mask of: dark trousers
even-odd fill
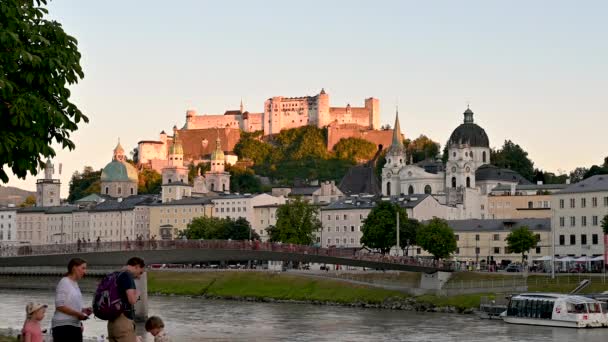
[[[52,328],[52,334],[54,342],[83,342],[83,337],[82,328],[78,327],[65,325],[66,326],[60,326]]]

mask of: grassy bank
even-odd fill
[[[17,340],[18,339],[14,337],[0,336],[0,342],[16,342]]]
[[[170,272],[157,272],[151,271],[148,275],[148,292],[152,293],[220,297],[235,297],[268,298],[283,300],[314,301],[327,301],[339,303],[352,303],[356,302],[379,303],[390,297],[406,298],[407,296],[400,292],[353,284],[337,280],[327,279],[319,279],[294,275],[263,272],[198,272],[194,273]]]

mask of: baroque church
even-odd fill
[[[382,195],[389,196],[424,194],[429,194],[435,197],[440,203],[455,209],[451,211],[456,214],[451,219],[484,218],[487,205],[487,195],[498,185],[511,186],[530,183],[516,172],[491,165],[489,139],[484,129],[474,122],[474,112],[468,107],[464,113],[464,121],[452,133],[447,143],[448,160],[445,164],[441,161],[427,160],[417,163],[413,163],[405,148],[402,140],[398,112],[396,116],[392,142],[386,154],[386,163],[382,171]]]

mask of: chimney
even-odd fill
[[[571,182],[569,177],[567,178],[566,179],[566,184],[570,184]]]
[[[516,192],[516,184],[511,184],[510,187],[510,194],[511,196],[515,196]]]
[[[537,185],[543,185],[543,181],[542,180],[538,180],[537,183]]]

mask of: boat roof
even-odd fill
[[[595,303],[599,301],[591,298],[578,295],[574,295],[553,293],[524,293],[511,297],[514,299],[562,299],[570,303],[576,304],[589,303]]]

